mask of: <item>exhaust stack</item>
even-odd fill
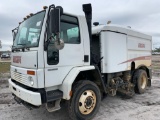
[[[85,14],[86,19],[88,27],[89,34],[90,40],[90,48],[92,45],[92,29],[91,31],[92,27],[91,29],[92,21],[92,8],[91,4],[83,4],[83,10]]]

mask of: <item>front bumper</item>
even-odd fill
[[[13,82],[12,83],[11,79],[9,79],[9,88],[11,92],[19,98],[25,101],[26,102],[27,102],[33,105],[38,106],[42,105],[41,96],[41,94],[37,92],[32,92],[34,91],[27,90],[17,85]]]

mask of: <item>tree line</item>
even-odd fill
[[[159,48],[155,48],[155,49],[151,51],[155,52],[160,52],[160,47]]]

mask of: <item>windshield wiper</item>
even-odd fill
[[[16,44],[18,45],[22,45],[23,47],[16,48],[16,51],[18,49],[22,49],[23,52],[26,50],[24,49],[29,50],[30,50],[29,47],[26,46],[26,44]]]
[[[20,51],[20,49],[15,47],[16,46],[12,46],[11,50],[12,48],[12,52],[16,51]]]
[[[27,44],[20,44],[22,43],[16,45],[20,45],[25,46]]]
[[[26,44],[16,44],[18,45],[22,45],[24,47],[20,47],[20,50],[21,48],[24,53],[25,49]]]

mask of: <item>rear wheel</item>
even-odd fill
[[[73,93],[72,97],[68,103],[69,114],[71,118],[71,119],[76,120],[85,120],[92,119],[97,112],[99,108],[101,99],[100,91],[97,85],[94,83],[90,81],[86,81],[86,80],[84,81],[80,81],[74,86],[73,87]]]
[[[136,93],[143,94],[146,90],[148,82],[148,78],[146,72],[143,70],[137,70],[134,75],[134,78],[132,78],[136,81],[135,90]]]

